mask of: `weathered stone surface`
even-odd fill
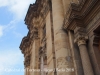
[[[25,75],[100,75],[100,71],[99,73],[100,67],[100,59],[99,61],[100,51],[99,52],[100,46],[99,45],[100,38],[97,37],[91,38],[94,34],[95,33],[99,35],[100,33],[100,8],[100,0],[35,0],[37,1],[33,4],[30,4],[28,11],[25,18],[25,24],[26,24],[29,31],[26,37],[23,38],[21,43],[20,48],[22,52],[24,55],[25,61],[24,59],[24,64],[25,68],[39,70],[47,69],[48,70],[53,70],[51,71],[45,71],[47,72],[41,71],[31,72],[25,71]],[[73,70],[70,70],[64,71],[64,69],[69,69],[69,68]],[[92,43],[90,42],[91,40],[92,42]]]

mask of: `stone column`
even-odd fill
[[[78,30],[75,32],[79,34],[77,36],[75,40],[75,41],[78,45],[81,57],[83,67],[84,73],[84,75],[94,75],[93,72],[92,68],[89,57],[86,45],[86,41],[88,40],[88,36],[86,36],[84,32],[83,33],[84,29],[82,30],[81,29],[83,28],[77,28],[79,29],[75,29]],[[81,34],[79,31],[83,31],[82,32]]]
[[[66,71],[66,68],[70,68],[69,62],[71,64],[72,57],[71,59],[70,55],[71,57],[69,43],[68,34],[62,29],[64,18],[63,2],[63,0],[52,0],[52,8],[53,20],[53,24],[54,36],[54,40],[55,52],[56,58],[55,56],[56,62],[57,74],[54,75],[72,75],[71,72],[67,71],[69,72],[64,71],[58,71],[59,68],[61,70],[61,69],[65,69]]]
[[[83,72],[83,70],[81,60],[80,53],[79,53],[77,45],[74,43],[74,32],[69,30],[68,32],[70,44],[72,56],[74,66],[75,74],[76,75],[84,75]]]

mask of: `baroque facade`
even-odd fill
[[[25,69],[28,69],[25,71],[25,75],[100,75],[100,0],[35,0],[37,1],[33,4],[30,4],[30,5],[25,18],[25,23],[27,26],[29,30],[28,34],[22,40],[20,47],[21,50],[24,55],[24,63]]]

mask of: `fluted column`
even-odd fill
[[[89,59],[88,51],[87,52],[86,41],[88,40],[88,36],[85,35],[85,33],[83,31],[84,31],[84,29],[83,30],[81,30],[82,28],[78,28],[77,31],[76,31],[78,34],[77,34],[77,37],[75,38],[75,41],[78,44],[79,50],[80,51],[81,59],[82,60],[82,65],[83,65],[84,75],[95,75],[93,74],[93,70],[90,62],[90,59]],[[77,32],[78,31],[78,32]],[[81,32],[80,32],[81,31]],[[82,33],[81,33],[82,32]]]

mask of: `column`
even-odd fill
[[[53,20],[53,25],[54,35],[54,39],[55,53],[56,57],[54,58],[56,58],[56,62],[57,74],[54,75],[73,75],[72,72],[68,71],[69,72],[64,71],[58,71],[59,68],[61,70],[61,69],[65,69],[65,71],[67,67],[69,69],[71,65],[72,64],[74,64],[70,61],[72,60],[70,52],[69,42],[68,35],[62,28],[64,19],[64,15],[63,4],[63,0],[52,0],[52,6]]]
[[[81,28],[77,28],[75,32],[76,32],[77,35],[75,41],[78,45],[81,57],[83,67],[84,73],[84,75],[94,75],[93,72],[92,68],[89,57],[86,45],[86,41],[88,40],[88,36],[84,35],[86,34],[84,33],[85,29]],[[81,29],[82,29],[82,30],[81,31]]]
[[[81,61],[80,53],[79,53],[77,45],[74,43],[74,32],[69,30],[69,32],[68,30],[70,44],[72,56],[74,65],[75,73],[75,75],[84,75]]]

